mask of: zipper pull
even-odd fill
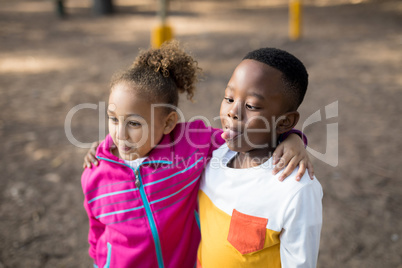
[[[135,183],[136,187],[139,188],[140,188],[141,184],[140,179],[139,181],[139,177],[138,168],[135,172],[135,178],[136,176]]]

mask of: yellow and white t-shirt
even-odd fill
[[[237,152],[230,151],[225,144],[215,151],[202,177],[199,194],[199,207],[202,238],[198,252],[198,266],[205,268],[218,267],[282,267],[286,268],[305,267],[316,267],[322,221],[322,188],[317,179],[311,180],[306,172],[299,183],[295,179],[297,169],[281,183],[278,179],[280,173],[272,176],[272,158],[260,166],[244,169],[234,169],[227,167],[227,163],[235,156]]]

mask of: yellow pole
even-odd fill
[[[151,44],[153,48],[158,48],[166,41],[170,41],[173,37],[173,32],[171,27],[166,24],[167,10],[167,6],[166,1],[169,1],[167,0],[160,0],[160,6],[158,14],[159,14],[160,20],[160,24],[152,30],[151,37]]]
[[[289,38],[292,40],[297,40],[301,38],[301,34],[302,28],[301,30],[302,18],[302,5],[301,0],[290,0],[289,5]]]

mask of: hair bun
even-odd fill
[[[142,51],[133,65],[136,67],[142,66],[143,67],[147,66],[156,72],[160,72],[165,78],[171,78],[174,82],[179,92],[182,93],[186,92],[189,99],[193,97],[195,89],[195,84],[198,80],[197,74],[202,70],[198,67],[198,63],[188,54],[182,49],[181,49],[178,41],[172,41],[163,44],[159,49],[150,49],[146,51]]]

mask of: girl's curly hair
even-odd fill
[[[173,41],[164,44],[158,49],[150,49],[141,51],[131,67],[121,73],[116,74],[112,79],[111,88],[121,82],[128,82],[132,84],[136,92],[144,96],[152,102],[160,102],[178,106],[179,93],[187,93],[187,98],[191,100],[194,95],[195,89],[195,84],[198,80],[198,75],[201,71],[196,61],[182,49],[177,41]]]

